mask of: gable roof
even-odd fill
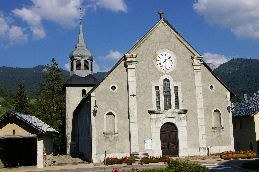
[[[171,29],[175,32],[178,39],[194,56],[197,55],[202,56],[183,38],[176,30],[165,18],[161,18],[143,37],[136,43],[133,46],[133,47],[128,50],[126,54],[132,52],[140,46],[148,37],[157,27],[160,23],[164,23],[168,25],[170,29]],[[107,73],[100,82],[93,87],[87,94],[85,97],[89,96],[109,75],[124,59],[126,57],[123,55],[119,60]],[[216,75],[208,65],[203,61],[204,66],[208,69],[217,80],[231,93],[231,96],[235,95],[234,94]],[[82,105],[81,104],[80,102],[78,106]]]
[[[235,107],[233,109],[232,113],[233,117],[244,116],[252,116],[256,114],[258,111],[259,113],[259,91],[257,91],[257,92],[253,94],[254,95],[248,98],[246,98],[240,103]]]
[[[41,133],[58,133],[58,131],[57,131],[53,128],[39,119],[37,117],[25,114],[24,114],[14,111],[10,110],[12,111],[9,111],[0,118],[0,123],[5,119],[12,117],[16,117],[15,118],[22,121],[26,123],[30,126],[37,130]]]

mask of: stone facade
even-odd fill
[[[104,79],[92,89],[76,108],[80,110],[77,115],[85,115],[91,117],[91,122],[89,128],[91,132],[91,140],[84,144],[92,143],[91,152],[92,162],[102,162],[104,157],[115,156],[119,157],[137,153],[138,154],[147,153],[153,156],[158,156],[165,154],[161,141],[162,137],[161,133],[161,129],[164,124],[172,124],[176,126],[177,130],[170,134],[176,134],[175,146],[177,147],[178,154],[175,156],[181,156],[204,155],[208,153],[216,153],[233,149],[232,114],[226,109],[230,104],[230,92],[213,73],[203,61],[199,54],[178,34],[166,20],[162,18],[144,37],[129,50],[108,73]],[[165,51],[171,53],[173,58],[174,65],[167,71],[159,67],[155,60],[160,53]],[[107,114],[113,114],[115,133],[106,133],[106,121]],[[167,83],[167,94],[165,92],[165,80]],[[220,123],[217,127],[213,127],[213,123]],[[214,112],[217,112],[218,118],[214,117]],[[88,151],[84,156],[90,156]]]

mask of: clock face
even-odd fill
[[[163,50],[165,51],[161,51],[157,53],[156,53],[154,58],[156,66],[163,72],[167,73],[171,71],[175,65],[174,58],[174,54],[171,52],[167,50],[168,51]]]

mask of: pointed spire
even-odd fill
[[[84,41],[83,32],[82,19],[83,21],[83,12],[81,6],[80,8],[80,28],[78,38],[78,42],[76,46],[77,47],[86,47],[86,45]]]
[[[92,60],[92,56],[89,50],[88,50],[84,39],[82,21],[83,19],[83,15],[82,8],[80,8],[80,25],[78,37],[78,41],[75,47],[75,50],[70,53],[70,58],[80,57],[85,59],[89,59]]]
[[[83,31],[82,20],[81,18],[80,20],[80,26],[78,38],[78,42],[76,46],[77,47],[86,47],[86,45],[84,41]]]

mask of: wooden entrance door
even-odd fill
[[[162,155],[174,156],[178,156],[179,149],[178,144],[178,131],[176,126],[172,123],[166,123],[161,127],[160,131],[160,135],[161,145]]]

